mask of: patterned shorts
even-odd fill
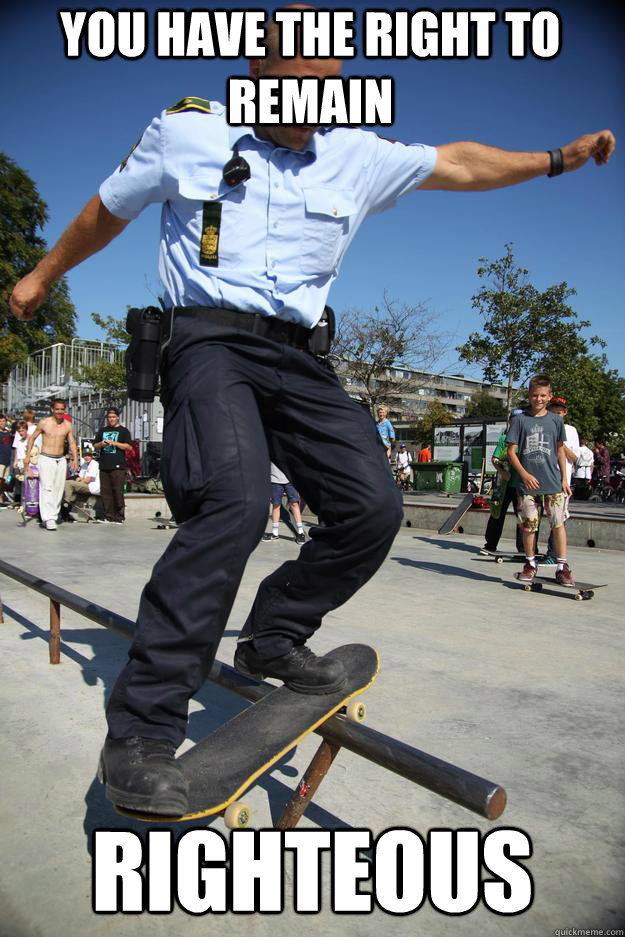
[[[519,495],[517,503],[518,517],[518,525],[528,532],[534,532],[538,530],[541,508],[548,519],[552,529],[562,526],[568,518],[568,497],[562,492],[552,494],[531,494]]]

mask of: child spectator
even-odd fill
[[[272,508],[272,531],[263,535],[263,541],[277,541],[279,537],[279,529],[280,511],[283,495],[286,494],[288,505],[291,510],[296,525],[297,533],[295,538],[297,543],[304,543],[306,539],[303,527],[299,503],[300,497],[298,492],[289,480],[274,463],[270,463],[271,500]]]
[[[11,473],[12,449],[12,436],[10,430],[7,426],[7,418],[5,414],[0,414],[0,508],[4,508],[8,506],[8,501],[5,494],[5,488],[8,477]]]

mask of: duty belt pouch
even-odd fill
[[[128,397],[133,400],[149,402],[153,401],[157,391],[161,351],[163,316],[162,310],[156,307],[147,307],[142,309],[132,308],[127,312],[126,329],[131,337],[125,356]]]
[[[312,355],[324,357],[328,355],[335,335],[335,315],[333,309],[326,305],[318,323],[311,332],[310,338],[308,340],[308,349]]]

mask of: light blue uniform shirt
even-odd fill
[[[257,138],[251,127],[229,127],[223,105],[210,101],[210,114],[191,110],[163,114],[154,119],[127,160],[100,186],[101,201],[112,214],[124,219],[134,219],[148,203],[163,202],[159,267],[167,305],[225,307],[273,316],[312,328],[320,318],[343,255],[362,222],[370,214],[391,207],[398,197],[420,185],[433,170],[436,160],[435,147],[388,142],[370,131],[339,127],[317,131],[303,152],[282,148]],[[202,266],[199,259],[205,202],[222,202],[217,266]],[[223,166],[230,160],[234,143],[250,166],[250,179],[232,188],[223,181]]]

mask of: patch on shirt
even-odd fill
[[[203,202],[203,209],[202,230],[200,242],[200,265],[217,267],[219,262],[218,257],[222,204],[219,202]]]
[[[141,141],[142,137],[140,137],[133,145],[126,156],[122,161],[119,166],[119,172],[123,171],[127,164],[131,156],[134,151],[139,145]]]
[[[166,109],[166,114],[174,114],[189,111],[196,111],[204,113],[211,113],[210,101],[197,97],[185,97],[174,105]]]

